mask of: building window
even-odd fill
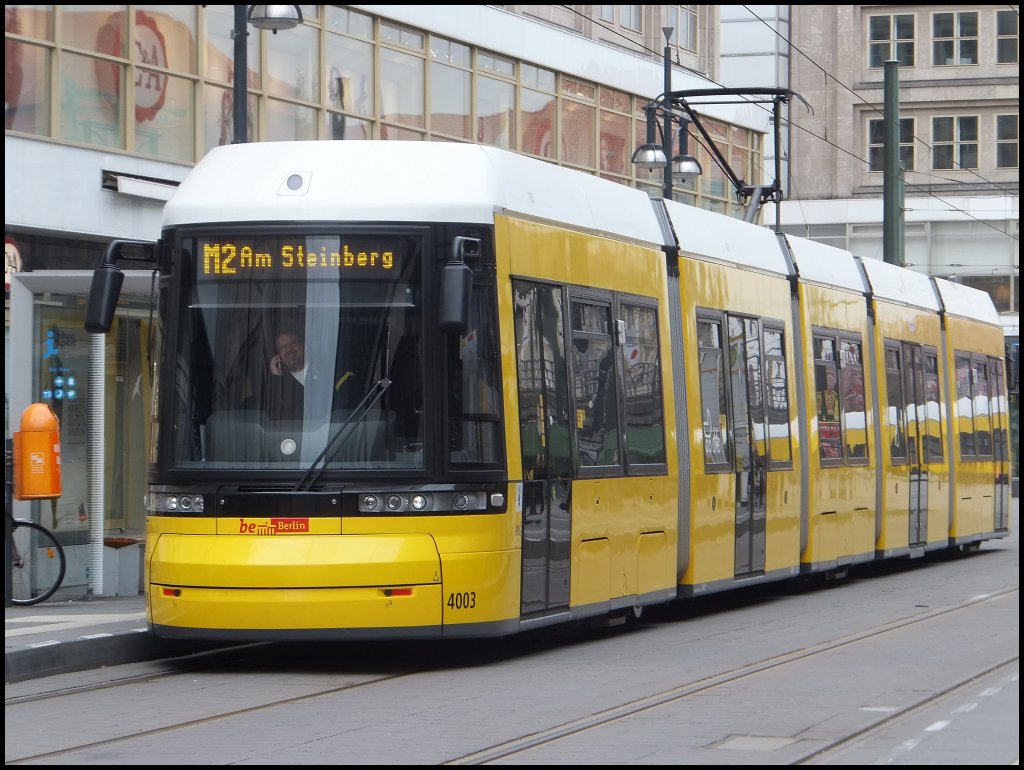
[[[563,76],[561,82],[559,155],[562,161],[585,170],[592,170],[596,168],[595,157],[596,151],[595,130],[596,108],[595,103],[596,87],[590,83]]]
[[[898,15],[882,15],[869,17],[869,46],[868,55],[870,68],[881,68],[885,61],[895,58],[901,67],[914,67],[915,42],[914,44],[915,18],[913,14],[900,14]]]
[[[511,80],[515,78],[516,72],[515,62],[492,54],[477,52],[477,65],[478,73],[476,81],[477,133],[476,141],[483,144],[514,150],[516,137],[515,116],[515,85]]]
[[[638,32],[642,31],[641,16],[642,5],[625,5],[620,7],[621,26],[627,29]]]
[[[973,65],[978,63],[978,12],[943,12],[933,14],[933,65],[940,66]]]
[[[1019,116],[1016,114],[996,115],[996,164],[998,168],[1019,168]]]
[[[885,119],[871,119],[869,123],[868,133],[869,137],[868,146],[869,172],[884,172],[884,168]],[[914,142],[915,120],[911,118],[900,118],[899,125],[899,146],[900,160],[907,171],[914,170]]]
[[[600,20],[608,22],[614,22],[614,5],[600,5]]]
[[[996,60],[998,64],[1018,64],[1019,58],[1019,25],[1018,12],[1014,10],[998,10],[996,14]]]
[[[932,166],[933,170],[962,169],[976,169],[978,165],[978,116],[963,116],[961,117],[938,117],[932,119]]]
[[[599,91],[599,150],[598,167],[603,176],[621,182],[626,180],[618,179],[630,173],[629,164],[631,151],[630,140],[631,128],[630,117],[632,102],[629,94],[600,86]]]
[[[520,100],[519,143],[520,151],[548,159],[554,159],[556,155],[555,128],[555,120],[557,99],[555,92],[557,78],[553,71],[525,64],[520,64]]]
[[[327,131],[326,135],[332,139],[373,139],[372,119],[374,115],[375,76],[374,71],[373,19],[369,16],[334,6],[325,6],[325,25],[327,29],[325,48],[326,61],[324,67],[327,78],[327,110],[324,115]]]
[[[697,52],[697,12],[694,6],[668,6],[668,25],[674,29],[669,44],[691,52]]]
[[[577,168],[657,194],[662,188],[662,172],[640,173],[629,160],[632,150],[645,141],[646,123],[641,97],[576,79],[341,6],[303,6],[304,23],[277,36],[250,27],[247,42],[247,125],[236,133],[250,141],[298,139],[468,140],[507,148]],[[5,129],[18,134],[184,162],[195,162],[215,147],[234,142],[234,17],[230,6],[115,6],[5,6]],[[709,171],[704,179],[675,185],[677,199],[731,216],[744,216],[746,208],[737,203],[730,184],[690,129],[690,150]],[[712,139],[746,179],[759,172],[764,154],[762,133],[711,120]],[[697,36],[697,6],[668,6],[678,48],[692,58]],[[600,6],[602,19],[618,18],[640,31],[643,6]]]
[[[432,132],[467,139],[471,138],[471,49],[467,46],[448,39],[430,36],[430,126]]]

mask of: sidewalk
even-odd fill
[[[145,617],[145,596],[140,595],[132,597],[98,598],[86,601],[49,601],[28,607],[14,606],[5,608],[5,684],[56,674],[146,660],[208,648],[209,644],[161,640],[149,635]]]

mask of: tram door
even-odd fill
[[[925,464],[926,406],[924,364],[921,345],[904,342],[902,346],[904,363],[904,393],[906,408],[909,485],[909,546],[924,544],[927,539],[928,501],[928,472]]]
[[[569,599],[571,515],[571,481],[572,469],[569,436],[569,398],[563,328],[563,295],[560,287],[517,281],[513,286],[522,467],[522,563],[521,614],[528,615],[568,606]]]
[[[734,430],[736,499],[735,518],[735,576],[763,572],[765,564],[766,527],[766,491],[768,456],[768,433],[766,428],[764,363],[762,354],[761,323],[759,319],[728,316],[731,406]]]

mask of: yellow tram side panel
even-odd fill
[[[790,396],[790,425],[792,468],[768,472],[765,559],[765,573],[775,573],[798,570],[800,555],[800,437],[795,395],[796,391],[791,301],[788,281],[781,277],[684,256],[679,260],[686,383],[686,409],[690,416],[688,437],[691,467],[680,471],[690,475],[690,512],[689,553],[684,556],[686,566],[678,581],[699,594],[702,586],[732,581],[735,573],[735,549],[736,473],[705,473],[702,422],[692,416],[701,414],[700,376],[696,351],[696,312],[698,308],[724,311],[782,322],[784,326],[787,362],[787,385]]]
[[[976,534],[993,532],[995,517],[995,480],[1000,467],[1005,474],[1009,474],[1009,461],[996,463],[994,457],[963,460],[961,453],[960,429],[963,421],[970,419],[964,416],[965,411],[957,396],[955,354],[960,352],[978,353],[1001,359],[1005,358],[1005,339],[1001,329],[973,320],[950,316],[947,320],[948,356],[946,364],[949,368],[953,419],[954,509],[950,534],[950,538],[964,538]],[[990,400],[988,428],[992,432],[992,406]],[[1001,384],[1001,393],[1007,394],[1004,370],[1004,378]],[[1009,419],[1007,413],[1001,417],[1005,421]],[[993,374],[990,370],[988,374],[991,383]],[[1008,447],[1012,453],[1016,447]],[[990,383],[989,394],[993,391]],[[975,430],[978,422],[975,418]]]
[[[910,490],[909,467],[906,462],[893,463],[892,444],[897,433],[893,420],[897,416],[889,409],[886,376],[885,345],[887,341],[908,342],[935,348],[939,359],[939,403],[944,404],[947,396],[943,371],[941,329],[939,315],[927,310],[875,299],[876,356],[875,367],[878,379],[874,384],[879,390],[879,414],[881,441],[879,449],[882,478],[882,519],[876,546],[878,553],[903,552],[909,545]],[[950,481],[947,462],[927,462],[923,454],[919,454],[923,470],[927,472],[927,544],[945,544],[949,532],[948,488]],[[944,406],[940,410],[940,426],[945,454],[948,427]]]
[[[579,607],[651,592],[670,590],[674,587],[678,529],[678,488],[674,405],[671,398],[673,370],[670,351],[665,256],[660,249],[499,214],[495,219],[495,231],[501,340],[514,340],[511,276],[624,292],[657,299],[662,370],[667,476],[590,479],[573,481],[570,592],[570,606]],[[505,376],[504,393],[509,479],[522,478],[518,417],[518,393],[515,377]],[[513,343],[502,347],[502,368],[505,373],[516,372],[516,352]]]
[[[874,555],[876,522],[875,471],[878,460],[874,444],[872,398],[874,385],[870,377],[870,363],[867,359],[869,347],[867,309],[862,294],[810,284],[801,283],[799,288],[802,330],[804,345],[805,398],[808,405],[808,428],[806,432],[809,456],[808,520],[802,562],[813,570],[815,565],[827,566],[854,560],[868,560]],[[819,426],[816,410],[816,390],[813,336],[816,327],[859,335],[864,373],[864,411],[859,425],[844,420],[843,431],[856,431],[858,435],[843,434],[844,444],[860,442],[867,445],[867,463],[825,466],[821,459]]]

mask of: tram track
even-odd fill
[[[897,619],[862,631],[768,657],[629,701],[593,714],[499,743],[440,763],[455,765],[485,764],[528,757],[531,752],[591,730],[612,726],[644,712],[684,701],[819,656],[892,634],[904,629],[934,621],[1017,592],[1020,587],[1015,585],[920,614]],[[202,726],[389,683],[437,669],[427,665],[379,674],[364,673],[361,680],[330,687],[311,686],[310,692],[272,699],[240,708],[231,709],[104,738],[6,759],[6,764],[24,764],[73,758],[77,753],[92,751],[152,736],[172,734]],[[20,696],[4,700],[7,710],[43,701],[53,701],[97,691],[137,686],[203,671],[213,673],[240,665],[251,667],[265,658],[281,660],[273,645],[260,644],[205,653],[199,665],[192,659],[171,671],[133,675],[99,683],[56,689],[29,696]],[[937,692],[929,694],[894,713],[887,714],[865,727],[825,745],[818,743],[814,749],[796,758],[791,764],[812,764],[818,759],[901,719],[965,686],[973,680],[1013,663],[1018,658],[1014,656],[974,672]]]
[[[893,621],[874,628],[746,665],[713,676],[628,702],[596,714],[558,726],[542,732],[505,742],[446,763],[450,765],[485,764],[502,759],[510,759],[535,749],[595,728],[607,726],[647,711],[725,686],[769,671],[922,623],[1019,591],[1019,586],[1013,586],[920,615]],[[873,729],[925,705],[989,672],[1017,660],[1015,656],[996,665],[974,673],[937,694],[927,697],[896,714],[889,715],[868,729]],[[857,737],[856,733],[825,747],[817,749],[793,764],[802,764]]]
[[[1004,671],[1019,663],[1019,655],[1013,655],[987,668],[960,679],[939,692],[930,694],[896,712],[888,714],[878,721],[841,739],[820,747],[795,761],[789,763],[795,765],[805,765],[822,764],[825,758],[837,756],[846,749],[914,715],[963,691],[968,687],[976,685],[978,681]]]
[[[243,708],[235,709],[198,718],[129,733],[112,738],[88,742],[55,750],[17,758],[6,758],[5,764],[12,765],[32,763],[63,758],[83,751],[111,746],[150,736],[164,734],[238,717],[243,717],[271,709],[303,702],[347,691],[416,675],[420,671],[409,671],[401,673],[380,676],[363,681],[336,687],[326,688],[298,696],[277,699]],[[108,684],[107,688],[139,683],[194,673],[198,668],[168,674],[134,677]],[[84,691],[106,688],[93,687],[81,689],[71,688],[62,695],[78,694]],[[49,697],[61,697],[56,692]]]

